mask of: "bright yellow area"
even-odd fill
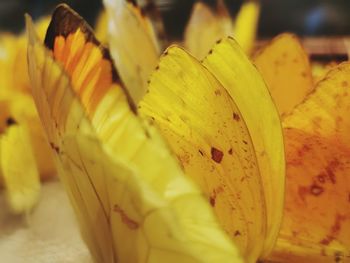
[[[194,58],[180,48],[173,47],[168,49],[162,58],[158,69],[152,76],[150,81],[149,90],[140,104],[140,113],[154,120],[184,168],[185,173],[192,178],[201,188],[218,217],[220,223],[231,238],[236,242],[247,262],[255,262],[262,252],[266,233],[266,211],[264,190],[253,144],[245,121],[245,117],[239,109],[234,98],[214,76]]]
[[[31,97],[31,91],[30,82],[28,74],[27,61],[27,42],[24,34],[17,36],[7,33],[3,33],[0,38],[0,100],[2,105],[6,105],[7,111],[1,111],[0,121],[1,131],[5,133],[6,129],[3,125],[8,118],[12,118],[20,125],[28,125],[28,129],[31,136],[32,147],[33,147],[40,175],[44,178],[51,176],[55,173],[54,164],[50,154],[49,148],[47,145],[46,139],[42,130],[40,121],[37,114],[34,103]],[[36,27],[41,38],[43,39],[50,19],[46,17],[37,21]]]
[[[248,128],[255,150],[262,180],[266,203],[267,215],[267,229],[262,251],[261,249],[259,256],[262,258],[268,254],[272,249],[276,240],[278,233],[283,211],[285,172],[285,167],[284,148],[282,130],[278,113],[267,88],[261,76],[239,45],[231,37],[223,40],[214,47],[212,53],[207,56],[203,62],[203,65],[208,68],[223,85],[226,90],[234,100],[240,110]]]
[[[27,126],[23,125],[13,124],[7,128],[5,133],[0,136],[0,163],[1,171],[6,189],[6,193],[10,206],[14,213],[29,213],[38,201],[40,192],[40,179],[36,164],[29,131]],[[25,167],[25,173],[23,170]]]
[[[234,29],[234,36],[237,41],[245,52],[247,54],[251,53],[255,43],[256,35],[258,26],[260,11],[260,2],[255,0],[251,1],[252,0],[247,0],[243,2],[243,3],[235,20]]]

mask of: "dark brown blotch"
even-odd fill
[[[239,113],[238,115],[235,111],[233,114],[233,119],[236,121],[240,121],[240,118]]]
[[[17,123],[15,119],[11,117],[8,117],[6,120],[6,126],[10,126],[18,124]]]
[[[235,238],[236,237],[241,235],[240,231],[238,230],[237,229],[234,233]]]
[[[220,150],[214,147],[212,147],[211,150],[211,156],[212,160],[213,160],[217,163],[221,163],[222,159],[223,159],[224,153]]]

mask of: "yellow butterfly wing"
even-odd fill
[[[5,132],[0,137],[0,173],[3,177],[8,201],[13,212],[18,213],[29,213],[38,201],[40,194],[40,179],[30,138],[30,134],[28,128],[25,124],[20,125],[12,119],[8,119],[8,126]]]
[[[197,2],[194,4],[190,19],[186,27],[184,37],[184,45],[187,50],[194,56],[198,59],[203,59],[215,42],[222,38],[233,34],[233,23],[230,16],[228,11],[223,1],[218,1],[218,5],[216,10],[212,10],[207,4],[201,2]]]
[[[243,2],[235,20],[234,27],[234,34],[235,38],[242,48],[249,55],[254,47],[256,36],[257,31],[260,12],[260,2],[253,0],[253,1],[249,0]]]
[[[231,38],[227,38],[217,43],[209,54],[203,61],[203,65],[209,69],[223,85],[226,90],[234,100],[240,110],[248,128],[255,149],[263,184],[266,201],[267,215],[267,236],[264,242],[264,255],[266,256],[271,250],[277,237],[283,211],[285,166],[284,150],[282,129],[277,111],[266,86],[261,76],[236,42]]]
[[[298,105],[292,113],[286,117],[283,123],[286,145],[287,169],[286,205],[284,219],[275,251],[275,258],[281,259],[293,256],[299,262],[328,262],[333,258],[338,261],[346,260],[350,255],[350,208],[349,195],[350,191],[349,164],[350,142],[349,137],[350,123],[347,117],[349,113],[349,99],[348,92],[350,80],[350,63],[344,63],[330,70],[325,79],[318,83],[314,92],[308,96],[302,104]]]
[[[241,262],[237,250],[219,227],[209,206],[203,199],[200,191],[186,178],[156,130],[136,116],[117,80],[106,49],[100,46],[85,22],[65,5],[60,5],[56,10],[46,40],[46,46],[52,50],[52,56],[35,37],[29,23],[29,31],[30,43],[28,53],[30,74],[34,88],[33,92],[41,118],[60,168],[60,176],[67,190],[80,223],[83,236],[96,262]],[[103,84],[79,85],[89,79],[93,79],[97,75],[104,80]],[[80,42],[84,42],[83,49],[89,49],[82,67],[77,66],[84,60],[77,46]],[[69,67],[74,60],[75,67]]]
[[[147,89],[147,80],[150,74],[155,67],[157,63],[160,52],[154,40],[154,34],[152,33],[149,21],[143,17],[140,10],[131,3],[124,0],[105,0],[104,3],[108,15],[109,35],[109,44],[112,56],[120,74],[122,80],[125,84],[133,100],[137,103],[143,96]]]
[[[180,48],[171,46],[164,54],[156,71],[152,75],[149,86],[149,91],[140,103],[140,112],[154,121],[159,128],[184,168],[185,173],[195,180],[205,194],[227,234],[236,242],[248,262],[255,262],[261,252],[266,230],[266,216],[264,195],[258,166],[256,160],[255,151],[248,131],[241,113],[229,94],[210,72],[203,67],[196,59]]]
[[[271,94],[275,102],[280,115],[283,116],[291,112],[295,106],[302,102],[305,97],[313,90],[313,81],[310,63],[307,55],[297,37],[292,34],[287,33],[279,35],[275,38],[265,47],[255,55],[254,62],[267,84]]]

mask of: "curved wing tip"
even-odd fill
[[[27,33],[29,44],[32,45],[36,42],[37,38],[37,37],[33,21],[31,16],[27,13],[24,15],[25,17],[26,31]]]

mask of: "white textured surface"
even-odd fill
[[[79,230],[67,197],[59,182],[45,183],[42,187],[40,202],[26,220],[24,216],[16,216],[11,214],[6,204],[3,192],[0,192],[0,262],[17,263],[77,263],[91,263],[92,261],[87,249],[80,237]]]

